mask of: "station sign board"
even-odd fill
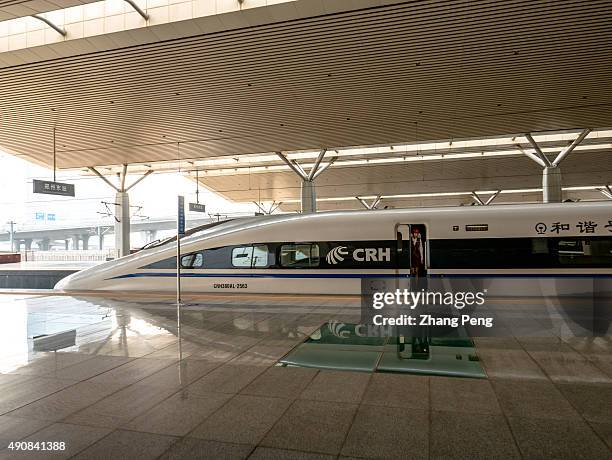
[[[189,203],[189,211],[196,212],[202,212],[202,213],[206,212],[206,209],[205,204],[195,203]]]
[[[177,234],[182,237],[185,233],[185,217],[184,200],[184,196],[178,196],[178,201],[177,224]]]
[[[56,195],[64,196],[68,196],[75,197],[75,188],[74,184],[61,183],[52,181],[39,180],[33,179],[33,192],[36,193]]]

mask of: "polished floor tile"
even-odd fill
[[[89,381],[84,381],[50,395],[8,413],[19,417],[53,421],[59,421],[80,410],[91,405],[109,395],[122,389],[123,385],[94,383]]]
[[[369,384],[362,400],[363,404],[377,405],[389,407],[402,407],[416,409],[429,410],[429,377],[409,375],[378,373],[374,373],[371,377]]]
[[[249,460],[334,460],[336,457],[332,455],[298,451],[294,450],[276,449],[265,447],[259,447],[249,456]]]
[[[296,400],[268,433],[260,444],[264,446],[285,449],[333,454],[339,454],[348,431],[352,423],[357,407],[356,405],[302,400]]]
[[[564,396],[577,411],[588,421],[593,422],[612,423],[612,385],[590,384],[576,385],[568,384],[558,385],[558,387]]]
[[[4,387],[0,393],[0,414],[4,414],[57,392],[63,389],[76,384],[76,381],[42,377],[35,377],[25,382]]]
[[[291,404],[291,400],[278,398],[243,395],[237,395],[196,428],[190,435],[199,438],[226,442],[257,445],[266,434],[283,414]]]
[[[278,360],[330,319],[347,323],[359,319],[360,305],[354,299],[300,298],[266,296],[243,302],[229,296],[204,296],[185,305],[180,342],[176,334],[176,307],[168,300],[39,297],[22,300],[34,328],[45,328],[44,315],[58,316],[57,325],[77,324],[77,344],[60,352],[32,352],[27,335],[11,353],[0,354],[0,424],[0,459],[17,457],[3,449],[11,441],[66,440],[67,450],[53,454],[54,458],[195,458],[327,460],[334,458],[549,458],[609,458],[612,454],[612,421],[608,412],[612,396],[612,342],[609,338],[535,337],[475,338],[476,350],[489,378],[477,379],[382,373],[365,373],[276,366]]]
[[[444,377],[430,378],[431,409],[435,411],[442,411],[459,412],[469,414],[501,414],[501,410],[498,403],[496,395],[489,381],[476,379],[461,379]]]
[[[207,417],[224,404],[231,396],[218,393],[212,393],[204,397],[192,395],[186,390],[177,393],[156,405],[151,409],[122,426],[122,428],[137,431],[178,436],[185,436]]]
[[[189,390],[195,394],[205,394],[211,392],[232,393],[237,393],[252,382],[258,376],[265,371],[268,367],[257,366],[235,365],[230,362],[222,365],[189,385]]]
[[[109,434],[111,430],[107,429],[60,423],[55,423],[27,437],[22,441],[29,442],[44,442],[53,444],[60,441],[65,443],[65,449],[50,451],[23,452],[20,458],[41,458],[66,459],[70,458]]]
[[[108,384],[121,384],[128,385],[139,381],[152,374],[173,364],[176,360],[150,359],[146,358],[138,358],[93,377],[89,381],[93,383]]]
[[[246,459],[253,450],[254,446],[238,444],[225,443],[186,437],[175,444],[158,459],[163,460],[190,460],[194,459],[209,460],[214,460],[218,459],[227,460],[241,460]]]
[[[367,373],[332,371],[327,371],[321,370],[300,395],[300,399],[308,399],[322,401],[326,401],[350,403],[358,403],[361,401],[367,386],[370,380],[371,374]]]
[[[493,383],[493,388],[497,396],[503,411],[507,416],[541,419],[576,420],[580,418],[579,414],[574,410],[569,402],[565,399],[560,391],[552,383],[527,381],[520,382],[509,380],[510,381],[495,380]]]
[[[131,385],[113,394],[82,410],[71,415],[64,420],[70,423],[101,427],[116,428],[126,423],[155,406],[175,392],[177,390],[160,387],[152,387],[141,385]]]
[[[500,415],[471,414],[454,412],[440,412],[436,411],[431,414],[431,446],[430,459],[497,459],[501,460],[510,459],[520,459],[521,456],[505,418]]]
[[[314,369],[298,368],[271,367],[260,375],[252,382],[241,391],[241,393],[254,395],[287,398],[297,398],[315,376],[318,371]]]
[[[161,455],[173,444],[178,441],[178,438],[147,433],[141,433],[121,430],[117,430],[88,447],[73,458],[78,459],[129,459],[138,458],[139,460],[156,459]]]
[[[541,420],[510,417],[509,421],[515,438],[524,458],[529,459],[542,459],[546,458],[565,459],[599,459],[610,458],[610,451],[590,427],[585,423],[579,420],[547,420],[544,424]]]
[[[17,441],[22,439],[32,433],[38,431],[46,426],[50,425],[50,422],[42,420],[37,420],[28,418],[24,418],[8,415],[0,416],[0,450],[4,449],[12,441]]]
[[[408,458],[415,459],[427,459],[429,450],[429,415],[427,411],[402,407],[390,407],[363,405],[360,406],[342,449],[342,455],[358,457],[386,459]],[[404,391],[409,392],[411,387],[406,387]]]

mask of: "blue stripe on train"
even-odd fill
[[[407,278],[411,276],[407,274],[366,274],[348,273],[344,274],[340,273],[316,273],[311,274],[307,273],[250,273],[246,274],[240,273],[181,273],[181,278],[273,278],[300,278],[315,279],[319,278],[350,279],[373,278]],[[608,274],[431,274],[427,277],[434,278],[438,278],[442,277],[449,278],[529,278],[533,277],[544,278],[610,278],[612,275]],[[119,279],[143,277],[176,277],[176,272],[144,272],[116,276],[108,279]]]

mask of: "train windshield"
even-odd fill
[[[187,237],[193,235],[202,231],[204,231],[222,224],[227,223],[235,219],[228,219],[222,221],[214,222],[207,224],[195,227],[186,231],[184,237]],[[164,245],[168,243],[176,241],[176,235],[163,239],[159,239],[146,244],[140,249],[142,250],[156,248]]]

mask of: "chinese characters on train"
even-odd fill
[[[547,233],[560,234],[571,231],[572,227],[578,228],[579,233],[590,234],[594,234],[601,223],[599,223],[592,220],[583,220],[585,221],[580,221],[574,224],[558,221],[547,224],[543,222],[540,222],[535,225],[535,229],[538,234],[545,234]],[[608,232],[612,232],[612,220],[608,220],[606,224],[602,224],[600,228],[604,228],[608,230]]]

